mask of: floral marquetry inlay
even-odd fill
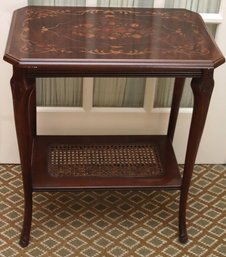
[[[88,60],[108,59],[121,60],[155,60],[164,62],[166,60],[176,61],[211,60],[218,53],[213,41],[210,41],[209,35],[203,27],[203,22],[198,14],[181,9],[109,8],[48,7],[28,7],[17,10],[14,16],[14,30],[17,34],[12,35],[12,43],[8,50],[8,54],[19,60],[37,59],[48,60]]]

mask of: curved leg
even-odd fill
[[[19,149],[22,171],[23,184],[24,194],[24,216],[23,227],[21,235],[20,244],[23,247],[27,246],[29,242],[32,214],[32,190],[31,167],[31,163],[32,141],[35,133],[34,124],[33,124],[35,119],[34,117],[34,96],[35,98],[34,90],[35,80],[26,78],[25,71],[22,69],[14,68],[13,75],[11,82],[11,86],[13,98],[14,112],[15,122]]]
[[[186,228],[186,208],[189,188],[193,170],[198,149],[201,137],[204,127],[209,105],[210,100],[214,84],[213,77],[213,70],[204,70],[201,78],[193,78],[191,85],[193,91],[194,97],[194,105],[192,118],[190,130],[185,161],[181,191],[180,199],[179,222],[179,241],[182,243],[186,243],[188,239]]]
[[[21,247],[25,247],[29,244],[30,232],[31,228],[32,214],[32,193],[28,192],[28,190],[24,190],[24,199],[25,203],[24,204],[24,214],[23,227],[21,233],[21,235],[19,243]]]

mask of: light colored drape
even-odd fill
[[[96,78],[94,81],[94,91],[93,100],[94,106],[131,107],[139,107],[143,106],[143,102],[145,89],[145,78]],[[37,79],[37,104],[43,106],[82,106],[82,88],[83,82],[82,78],[47,78],[41,79]],[[186,8],[195,11],[205,13],[214,13],[219,11],[221,0],[165,0],[165,8]],[[158,80],[156,90],[154,106],[157,107],[168,107],[171,105],[171,101],[174,79],[168,79],[162,78]],[[153,7],[154,0],[97,0],[97,6],[114,7]],[[28,0],[28,5],[79,6],[85,6],[87,0]],[[187,80],[184,91],[181,104],[182,107],[188,107],[192,106],[192,93],[189,84],[189,80]],[[214,34],[217,26],[209,24],[209,28],[213,35]]]
[[[145,86],[145,78],[99,78],[94,80],[93,106],[112,107],[142,107],[143,105]],[[37,80],[37,105],[42,106],[82,106],[82,79],[62,78],[41,78]],[[153,7],[154,0],[142,0],[144,1],[136,0],[97,0],[97,6],[114,7]],[[39,5],[72,6],[85,5],[85,0],[30,0],[27,2],[31,5]]]
[[[155,95],[154,107],[159,108],[170,107],[171,105],[173,90],[174,83],[175,79],[173,78],[161,78],[159,79],[158,79]],[[185,84],[185,85],[181,101],[181,107],[189,107],[193,106],[193,95],[191,91],[190,85],[191,79],[186,79]]]
[[[96,78],[94,85],[95,90],[94,91],[94,106],[98,107],[102,106],[109,107],[142,107],[143,105],[145,85],[145,78]]]
[[[219,0],[166,0],[165,5],[166,8],[185,8],[194,11],[202,13],[212,13],[219,12],[219,9],[221,1]],[[157,86],[156,86],[154,106],[157,107],[170,107],[171,105],[172,95],[173,91],[174,79],[166,78],[158,79]],[[181,103],[181,107],[193,107],[193,96],[190,85],[190,79],[186,79],[184,90],[182,97]],[[207,24],[208,28],[211,34],[215,36],[217,25],[213,24]]]
[[[37,88],[36,92],[37,104],[39,106],[82,106],[82,78],[39,78],[36,80]]]
[[[166,0],[165,3],[165,7],[168,8],[184,8],[201,13],[218,13],[219,11],[221,0]]]
[[[37,78],[36,81],[36,92],[37,105],[40,106],[82,106],[82,98],[83,78]],[[85,6],[87,0],[28,0],[28,5],[35,5],[56,6]]]
[[[143,107],[144,99],[145,87],[145,83],[146,79],[142,78],[96,78],[94,84],[94,89],[93,102],[94,106],[103,107]],[[153,7],[154,0],[97,0],[97,6],[114,7]]]
[[[155,0],[97,0],[97,6],[108,7],[141,7],[153,7],[154,1]]]
[[[86,0],[28,0],[28,5],[35,5],[39,6],[37,5],[43,6],[41,5],[48,6],[85,6],[86,2]]]

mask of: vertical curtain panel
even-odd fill
[[[145,78],[96,78],[94,82],[93,105],[97,107],[142,107],[144,102],[145,82]],[[82,90],[83,80],[80,78],[39,78],[37,81],[37,106],[82,106]],[[154,0],[145,0],[141,1],[137,0],[97,0],[97,6],[113,7],[153,7]],[[27,2],[31,5],[60,6],[85,6],[85,0],[37,0],[39,1],[30,0]]]
[[[184,8],[201,13],[218,13],[219,11],[221,0],[165,0],[165,8]],[[154,108],[155,107],[159,108],[164,107],[170,107],[171,105],[172,96],[174,80],[175,79],[165,78],[158,79],[155,94]],[[182,97],[181,103],[181,107],[193,107],[193,95],[190,86],[191,79],[186,79],[184,90]],[[217,25],[213,24],[208,24],[208,28],[211,34],[215,36]]]
[[[75,107],[82,106],[82,98],[83,78],[36,78],[36,90],[37,94],[36,98],[38,106],[45,106],[70,107],[74,106]],[[87,0],[28,0],[28,5],[59,6],[85,6]]]
[[[154,1],[155,0],[97,0],[97,6],[108,7],[153,7]]]
[[[97,107],[143,107],[144,102],[145,86],[146,78],[96,78],[94,81],[93,105]],[[97,0],[97,6],[112,7],[153,7],[154,1],[155,0]]]
[[[94,84],[94,90],[93,101],[95,107],[143,107],[144,99],[144,95],[145,85],[146,79],[142,78],[96,78]]]
[[[145,86],[146,78],[94,78],[93,101],[93,105],[97,107],[142,107],[144,102]],[[42,106],[82,106],[82,98],[83,78],[37,78],[37,105]],[[218,13],[220,8],[221,0],[165,0],[165,8],[185,8],[202,13]],[[169,107],[171,103],[174,79],[163,78],[158,79],[155,94],[154,107]],[[156,0],[96,0],[97,6],[110,7],[153,7]],[[86,0],[28,0],[28,5],[63,6],[86,6]],[[190,80],[187,79],[181,102],[181,107],[191,107],[193,103],[193,98],[190,86]],[[208,24],[209,29],[212,34],[215,34],[217,25],[213,24]]]
[[[82,88],[83,82],[82,78],[37,78],[36,81],[36,97],[37,105],[40,106],[55,106],[68,107],[75,106],[77,107],[82,106]]]
[[[28,0],[28,5],[46,6],[85,6],[86,2],[86,0]]]
[[[219,11],[221,0],[166,0],[165,3],[165,7],[168,8],[185,8],[196,12],[203,13],[218,13]]]

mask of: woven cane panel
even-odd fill
[[[52,145],[49,149],[48,172],[53,176],[61,177],[76,176],[87,176],[116,177],[124,176],[133,177],[157,177],[163,175],[163,170],[161,166],[160,159],[157,150],[151,145],[142,144],[136,145],[130,144],[132,145]]]

